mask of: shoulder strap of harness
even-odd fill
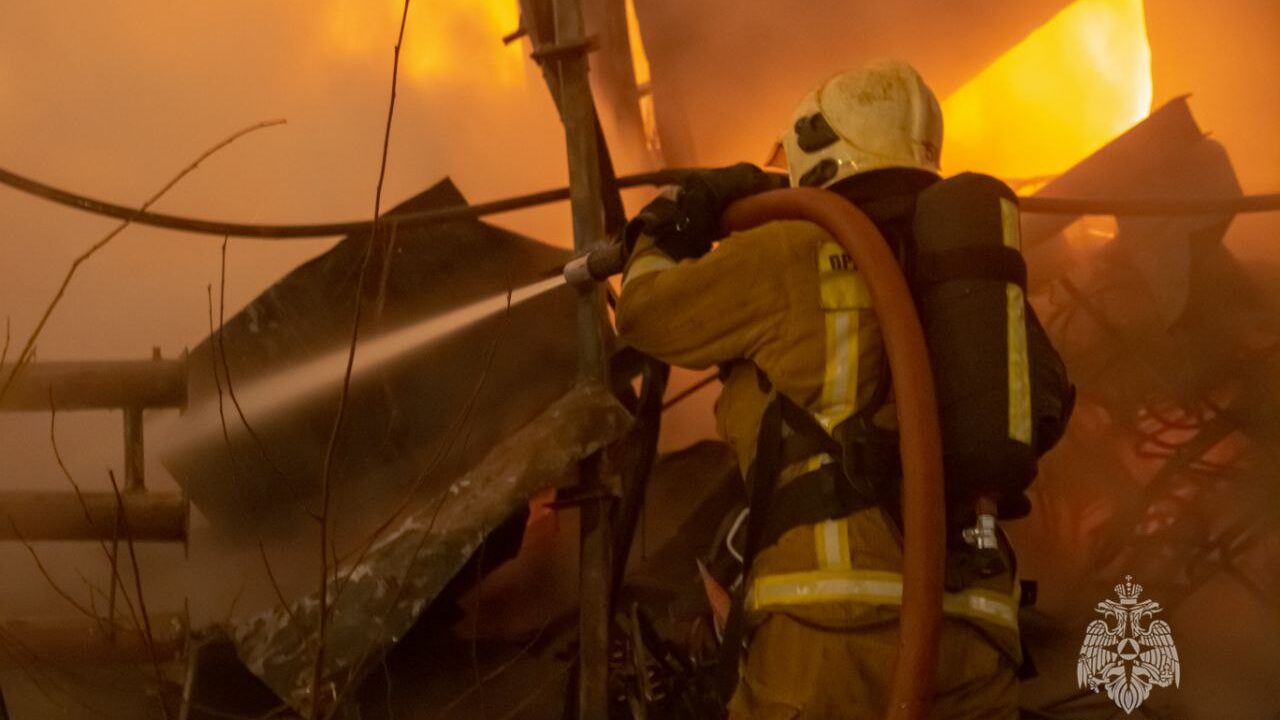
[[[723,700],[727,703],[737,684],[746,630],[744,612],[745,589],[753,561],[761,546],[763,527],[761,519],[767,516],[781,466],[782,442],[782,413],[779,393],[769,387],[770,398],[762,417],[759,429],[755,459],[745,475],[749,498],[746,538],[742,564],[743,583],[732,596],[732,603],[718,654],[719,684],[718,689]],[[761,373],[761,383],[767,382]]]
[[[770,394],[759,426],[755,458],[746,475],[749,503],[742,573],[744,581],[734,596],[719,652],[720,690],[726,702],[736,688],[740,660],[745,638],[745,593],[754,558],[763,549],[773,544],[789,529],[847,515],[857,510],[878,504],[880,492],[856,485],[851,481],[849,470],[867,471],[870,467],[883,468],[877,453],[864,452],[861,446],[851,449],[832,437],[807,410],[777,390],[763,373],[757,369],[761,388]],[[782,469],[789,461],[799,459],[787,451],[805,456],[820,452],[830,454],[837,461],[795,478],[779,491],[777,484]],[[896,461],[896,442],[888,446],[892,461]],[[784,439],[784,425],[793,434]],[[786,440],[799,440],[789,448]]]

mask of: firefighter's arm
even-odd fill
[[[703,368],[740,358],[750,358],[768,339],[779,337],[787,305],[776,238],[760,237],[758,231],[732,235],[703,256],[677,262],[648,236],[638,238],[623,277],[623,286],[616,309],[616,326],[623,341],[666,362],[682,367]]]

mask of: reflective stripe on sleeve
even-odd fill
[[[860,350],[859,346],[860,314],[871,307],[871,298],[865,280],[853,265],[852,259],[838,242],[826,241],[818,249],[818,270],[820,290],[820,303],[823,310],[826,333],[826,361],[820,405],[814,415],[828,432],[854,413],[857,405]]]
[[[857,311],[837,310],[824,312],[825,318],[827,354],[820,410],[814,415],[827,432],[852,415],[856,407],[859,353],[858,348],[858,330],[860,319]]]
[[[800,605],[853,602],[871,605],[900,605],[902,600],[902,574],[887,571],[826,569],[817,571],[763,576],[753,581],[745,605],[751,611],[773,610]],[[944,593],[942,610],[949,615],[984,621],[1016,631],[1019,600],[1016,581],[1012,595],[974,588],[955,593]]]
[[[624,289],[627,283],[636,278],[648,274],[666,269],[677,264],[664,253],[654,250],[639,255],[633,258],[627,268],[622,285]]]

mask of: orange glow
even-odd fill
[[[523,83],[525,77],[523,65],[523,42],[503,47],[501,39],[519,26],[518,4],[513,0],[419,0],[410,7],[400,63],[404,76],[415,80],[471,82],[503,86]],[[334,49],[347,56],[390,53],[403,9],[403,0],[327,0],[325,6],[325,28]]]
[[[628,37],[636,84],[642,88],[650,83],[650,65],[645,51],[633,0],[625,0],[625,10],[628,33]]]
[[[1148,115],[1152,99],[1151,63],[1142,0],[1077,0],[1004,54],[942,102],[945,124],[943,163],[947,174],[973,169],[1006,178],[1030,178],[1063,172]]]
[[[638,99],[647,148],[652,152],[660,154],[661,146],[657,126],[657,121],[651,87],[651,73],[650,66],[643,42],[633,0],[625,0],[625,8],[628,38],[635,81],[638,89]]]

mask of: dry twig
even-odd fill
[[[13,661],[12,665],[20,670],[50,705],[65,708],[65,705],[53,696],[54,691],[81,708],[98,717],[114,720],[98,708],[90,706],[79,699],[79,694],[70,689],[56,679],[51,671],[42,668],[38,673],[36,668],[43,666],[66,673],[65,669],[55,666],[4,630],[0,628],[0,651],[9,656]],[[53,691],[46,687],[46,683],[53,686]]]
[[[5,331],[3,344],[3,348],[0,352],[0,366],[2,366],[7,358],[10,346],[11,336],[11,321],[10,317],[6,316],[5,325]]]
[[[275,464],[259,434],[250,423],[240,403],[233,384],[223,333],[225,322],[225,297],[227,274],[227,255],[229,236],[224,236],[221,251],[219,308],[215,347],[211,348],[220,358],[224,378],[226,382],[227,393],[242,425],[261,455],[279,478],[286,479],[285,473]],[[217,378],[217,371],[215,366],[215,382]],[[225,418],[223,421],[225,434]],[[211,337],[215,334],[211,332]]]
[[[384,133],[379,174],[375,194],[373,218],[359,274],[349,347],[340,398],[326,449],[322,475],[319,545],[321,559],[319,583],[317,647],[311,690],[311,716],[318,720],[323,712],[320,700],[320,691],[323,681],[329,607],[328,602],[328,589],[330,570],[329,512],[332,493],[332,479],[333,463],[349,397],[354,360],[359,339],[363,304],[370,262],[377,245],[382,192],[386,169],[391,129],[394,116],[400,54],[410,4],[410,0],[405,0],[397,40],[394,48],[390,97]]]
[[[41,574],[49,585],[57,594],[77,611],[94,621],[100,623],[102,619],[89,609],[85,607],[55,581],[50,574],[32,545],[21,533],[11,516],[9,522],[14,535],[26,549],[31,556]]]
[[[58,289],[25,342],[0,390],[0,401],[4,398],[20,374],[24,366],[33,359],[36,342],[65,293],[80,266],[109,243],[152,205],[162,197],[175,185],[198,167],[203,161],[241,137],[259,129],[283,124],[286,120],[276,119],[253,124],[234,133],[201,154],[141,205],[137,213],[122,222],[73,260]]]
[[[216,393],[221,432],[222,432],[232,475],[233,484],[237,484],[238,467],[226,420],[221,379],[219,375],[218,352],[217,348],[221,340],[220,329],[215,331],[213,309],[212,285],[207,286],[208,304],[208,319],[210,331],[212,370]]]
[[[418,475],[414,482],[402,495],[398,504],[364,541],[349,564],[353,573],[378,541],[409,508],[426,481],[447,457],[470,418],[486,382],[499,343],[510,319],[512,288],[508,282],[506,311],[503,324],[487,348],[479,377],[459,416],[446,432],[445,439],[426,469]],[[427,527],[424,531],[424,537],[429,536],[443,506],[451,494],[445,490],[438,499]],[[346,578],[340,578],[336,586],[334,604],[339,600],[348,583],[350,572]],[[416,564],[416,550],[405,572],[406,576]],[[405,586],[402,581],[397,587]],[[351,558],[343,558],[346,563]]]
[[[168,709],[163,697],[164,680],[154,642],[154,636],[145,602],[139,565],[134,544],[133,537],[123,505],[123,499],[113,471],[108,470],[108,474],[116,500],[119,522],[124,534],[132,566],[135,591],[143,626],[145,643],[155,671],[159,703],[163,720],[168,720]]]
[[[291,623],[300,628],[301,626],[298,622],[294,614],[290,605],[285,598],[274,574],[269,560],[263,542],[259,537],[258,542],[258,546],[264,567],[271,586],[281,606],[289,617]]]
[[[477,680],[475,684],[456,697],[437,713],[436,718],[445,718],[450,717],[449,713],[470,696],[481,689],[485,684],[499,677],[532,651],[539,641],[551,622],[551,616],[548,616],[528,642],[523,646],[510,658]]]
[[[80,486],[71,473],[61,454],[56,435],[56,407],[51,388],[50,393],[50,423],[49,432],[50,444],[57,464],[64,477],[71,486],[88,524],[92,529],[96,527]],[[135,629],[141,633],[141,625],[134,605],[126,589],[118,568],[118,544],[114,542],[112,549],[108,549],[105,541],[99,540],[98,544],[109,564],[111,571],[112,593],[118,588],[125,602]],[[113,632],[115,625],[114,609],[113,607],[108,618]],[[114,532],[118,538],[120,523],[118,516]]]

